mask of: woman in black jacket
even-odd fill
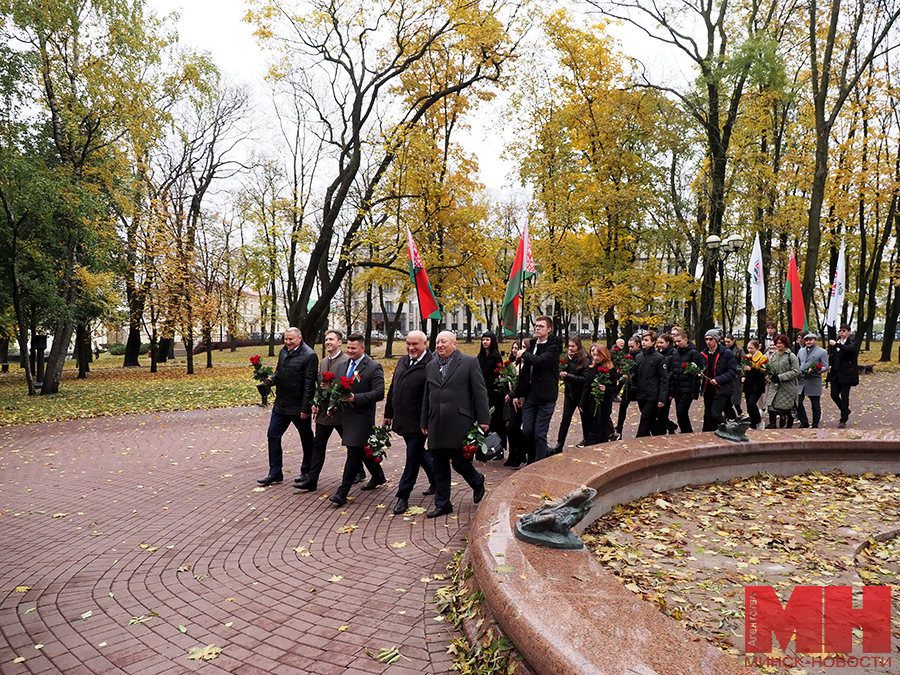
[[[505,394],[499,386],[499,374],[503,362],[497,344],[496,334],[492,331],[487,331],[482,334],[482,346],[477,357],[488,393],[488,401],[491,412],[490,432],[496,432],[500,437],[502,442],[501,449],[496,453],[478,458],[484,461],[492,459],[501,459],[506,442],[506,427],[503,416],[504,400]]]
[[[504,416],[506,423],[506,436],[508,444],[508,457],[504,465],[516,468],[521,464],[527,461],[527,455],[522,428],[522,411],[517,401],[513,396],[514,392],[507,389],[505,396]],[[510,361],[514,364],[517,374],[521,372],[521,364],[516,363],[519,352],[528,348],[530,342],[526,339],[522,341],[517,340],[512,344],[510,352]]]
[[[595,343],[591,348],[591,355],[592,363],[584,372],[585,379],[579,403],[579,408],[582,412],[583,425],[585,438],[580,446],[591,445],[608,442],[610,438],[610,432],[613,428],[611,421],[612,406],[618,383],[618,374],[608,350],[604,345]],[[598,383],[595,388],[594,383],[601,372],[609,380],[609,384]],[[603,391],[602,399],[598,405],[595,389]]]
[[[550,450],[553,455],[562,452],[575,409],[578,408],[585,382],[585,371],[589,363],[589,357],[582,344],[580,337],[576,336],[568,340],[566,366],[559,376],[564,384],[564,402],[562,418],[560,424],[556,446]],[[585,435],[584,417],[582,413],[582,443]]]

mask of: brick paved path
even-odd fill
[[[453,489],[456,511],[451,519],[392,516],[394,490],[402,468],[402,448],[394,447],[386,467],[389,485],[370,493],[352,492],[356,499],[339,510],[324,499],[337,486],[344,455],[333,441],[319,493],[296,493],[288,482],[254,492],[266,466],[265,433],[269,411],[257,407],[85,420],[0,429],[0,673],[186,673],[201,668],[203,673],[343,675],[386,672],[399,675],[447,672],[451,661],[445,649],[454,632],[429,603],[453,552],[463,547],[474,505],[465,483]],[[898,377],[875,374],[853,391],[851,427],[897,424]],[[366,656],[364,649],[397,646],[408,659],[388,667]],[[187,658],[189,648],[210,644],[224,649],[217,659],[200,664]],[[494,461],[485,467],[490,486],[513,472]],[[416,491],[410,505],[431,506],[431,499]],[[823,399],[827,426],[834,426],[833,404]],[[637,411],[632,405],[626,436],[633,437]],[[286,468],[298,469],[300,452],[286,456]],[[300,447],[295,433],[288,432],[286,448]],[[570,444],[581,436],[577,421],[569,435]],[[357,526],[349,535],[336,533],[344,525]],[[131,619],[160,615],[130,626]]]

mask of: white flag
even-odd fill
[[[766,307],[765,298],[763,263],[759,235],[757,232],[747,270],[750,276],[750,280],[751,302],[755,311],[758,312]]]
[[[844,302],[846,292],[845,271],[845,243],[842,239],[842,244],[840,250],[835,275],[831,292],[830,302],[826,319],[826,325],[837,327],[842,306]]]

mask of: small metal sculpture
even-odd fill
[[[525,515],[516,523],[515,536],[522,541],[557,549],[582,549],[584,545],[580,538],[572,531],[572,527],[578,524],[595,504],[591,500],[598,493],[595,489],[582,486],[560,499],[546,503],[534,511]]]
[[[724,423],[715,431],[715,435],[726,440],[734,442],[749,442],[751,438],[746,434],[751,424],[748,415],[744,414],[738,418],[733,420],[728,420]]]

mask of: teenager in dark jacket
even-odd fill
[[[568,342],[566,364],[559,376],[564,385],[564,402],[562,418],[560,422],[556,446],[550,450],[552,454],[557,454],[563,450],[573,415],[578,406],[581,399],[585,383],[585,371],[589,364],[589,357],[582,344],[580,337],[574,335]],[[584,416],[582,413],[582,442],[586,433]]]
[[[517,398],[523,399],[522,412],[522,428],[528,449],[529,462],[538,461],[548,456],[549,449],[547,439],[550,423],[559,394],[559,367],[562,349],[561,341],[552,333],[553,325],[551,317],[542,315],[535,319],[535,334],[528,349],[520,352],[518,359],[522,366],[516,393]]]
[[[657,424],[661,434],[672,434],[676,432],[678,428],[677,424],[671,421],[670,414],[672,399],[671,391],[668,393],[664,406],[658,410]],[[671,372],[672,364],[675,354],[674,339],[670,333],[665,333],[658,336],[656,345],[658,350],[666,359],[666,364],[669,375],[669,386],[671,386]]]
[[[701,386],[704,398],[704,414],[703,431],[715,431],[725,420],[724,410],[730,401],[733,381],[737,374],[737,366],[733,352],[719,342],[719,331],[711,328],[705,335],[706,349],[700,352],[700,365],[705,375]]]
[[[735,419],[742,415],[741,399],[742,391],[741,377],[735,377],[732,386],[732,395],[730,400],[730,404],[726,405],[726,409],[725,413],[727,419]],[[731,350],[735,357],[735,361],[740,372],[744,360],[745,352],[743,348],[739,345],[732,334],[725,334],[724,341],[726,347]]]
[[[700,383],[697,376],[684,373],[685,364],[693,363],[699,365],[699,354],[682,329],[673,329],[674,352],[669,365],[670,375],[669,397],[674,401],[678,426],[682,433],[694,433],[690,417],[690,408],[694,400],[698,399]]]
[[[648,329],[641,338],[641,351],[636,355],[632,381],[635,390],[635,394],[641,413],[638,431],[635,437],[644,437],[663,433],[657,426],[658,411],[663,408],[668,398],[668,377],[667,358],[656,350],[657,333]]]
[[[635,400],[634,391],[630,381],[630,375],[620,373],[619,383],[621,387],[620,394],[620,401],[616,426],[616,430],[617,440],[622,438],[624,424],[627,414],[627,410],[629,403]],[[640,350],[641,345],[640,338],[633,336],[627,342],[628,353],[625,358],[631,361],[633,370],[633,360],[635,356]]]
[[[477,357],[487,390],[488,402],[491,412],[490,432],[494,432],[498,434],[503,444],[496,453],[488,456],[479,456],[478,460],[503,459],[503,448],[506,444],[506,427],[504,419],[504,401],[505,393],[498,387],[501,368],[503,361],[497,345],[497,337],[493,331],[485,331],[481,337],[482,346]]]

